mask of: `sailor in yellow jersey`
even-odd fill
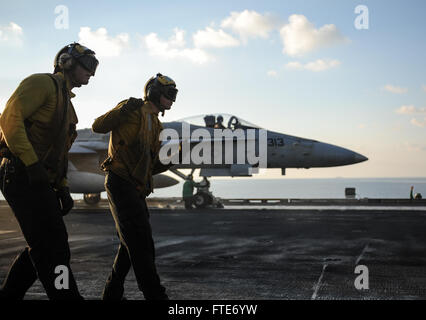
[[[1,134],[0,141],[1,151],[0,188],[19,224],[28,246],[17,257],[12,264],[0,291],[0,299],[23,299],[26,292],[38,278],[41,282],[49,298],[54,300],[81,299],[70,265],[70,253],[67,233],[63,218],[71,209],[73,205],[66,179],[68,160],[68,151],[77,135],[76,129],[77,117],[70,99],[75,96],[70,89],[88,84],[90,76],[94,76],[98,63],[93,51],[77,43],[73,43],[62,48],[55,57],[53,74],[34,74],[23,80],[8,101],[0,119]],[[62,287],[55,282],[58,276],[58,266],[67,278]]]
[[[95,120],[92,126],[93,131],[99,133],[111,132],[108,157],[101,167],[107,172],[105,184],[111,210],[121,242],[111,272],[105,286],[102,297],[105,300],[119,300],[123,298],[125,278],[132,265],[139,288],[143,293],[146,300],[164,300],[168,298],[158,276],[155,264],[155,252],[148,210],[145,199],[153,190],[152,175],[164,171],[168,168],[160,163],[158,157],[161,144],[159,136],[163,127],[158,117],[158,113],[169,110],[176,98],[177,91],[175,82],[168,77],[158,74],[147,82],[145,86],[145,100],[133,98],[120,102],[115,108]]]

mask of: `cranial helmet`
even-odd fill
[[[64,47],[56,54],[54,62],[54,72],[70,70],[76,62],[80,65],[94,76],[96,70],[99,63],[95,56],[95,52],[75,42]]]
[[[145,100],[152,101],[158,108],[159,106],[160,111],[163,111],[160,103],[160,98],[162,94],[164,97],[174,102],[176,98],[178,90],[176,88],[176,83],[170,78],[159,73],[154,77],[150,78],[146,84],[144,90]]]

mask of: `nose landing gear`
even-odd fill
[[[210,190],[210,183],[207,177],[203,177],[203,180],[195,185],[197,190],[197,191],[193,198],[194,205],[198,208],[213,207],[218,208],[222,208],[224,207],[222,203],[214,196]]]
[[[198,183],[194,183],[195,189],[196,187],[196,192],[192,199],[193,199],[193,204],[198,208],[224,208],[223,204],[214,196],[210,190],[210,181],[204,176],[202,181]],[[171,171],[180,177],[186,180],[192,175],[195,169],[192,170],[190,175],[187,176],[182,173],[176,169],[172,169]]]
[[[92,193],[90,194],[84,194],[84,200],[86,204],[91,205],[93,206],[98,204],[100,202],[101,198],[101,194],[99,193]]]

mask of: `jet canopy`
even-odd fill
[[[215,113],[213,114],[205,114],[184,118],[177,120],[179,122],[185,122],[191,125],[220,129],[231,129],[233,130],[241,128],[242,129],[260,129],[260,127],[236,116],[230,114],[222,113]]]

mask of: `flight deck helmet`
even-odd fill
[[[62,48],[56,55],[54,61],[54,72],[64,71],[72,69],[76,62],[80,65],[94,76],[96,70],[99,63],[95,56],[95,52],[84,46],[75,42]]]
[[[159,111],[164,111],[160,104],[160,99],[161,95],[174,102],[176,98],[178,90],[176,89],[176,85],[175,81],[168,77],[159,73],[154,77],[150,78],[146,84],[144,90],[145,100],[151,101],[161,110]]]

